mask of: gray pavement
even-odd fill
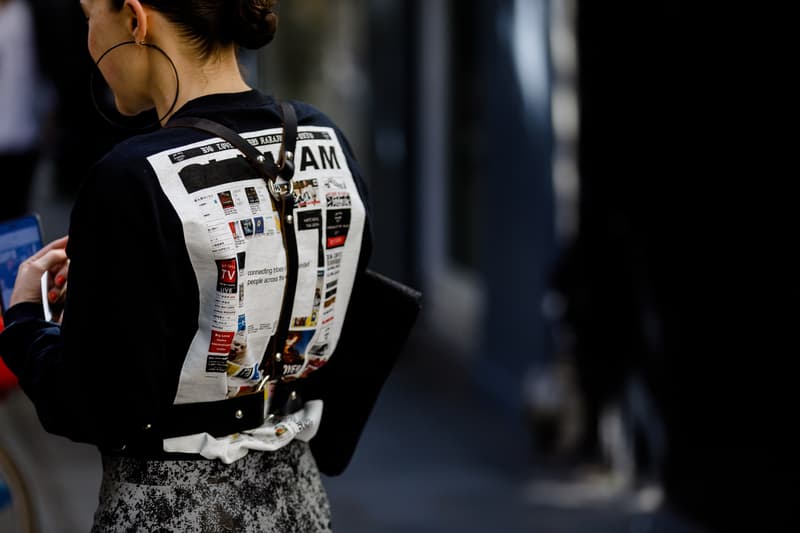
[[[610,471],[583,472],[543,462],[534,456],[525,422],[501,412],[481,396],[480,390],[458,362],[432,343],[424,325],[418,329],[396,371],[388,381],[353,460],[343,476],[325,479],[332,505],[335,530],[340,533],[393,533],[562,532],[703,533],[702,529],[681,518],[664,504],[658,485],[632,490]],[[32,407],[23,394],[17,393],[0,405],[0,445],[12,452],[33,488],[43,533],[67,533],[88,531],[97,498],[100,476],[99,454],[91,447],[46,434],[39,425]],[[52,195],[45,164],[36,183],[35,209],[42,214],[46,238],[55,238],[66,230],[69,206]]]
[[[582,472],[537,461],[532,451],[531,441],[524,423],[495,411],[492,404],[481,399],[478,388],[463,371],[435,355],[422,339],[431,337],[418,331],[401,363],[387,383],[353,461],[343,477],[326,480],[332,502],[335,526],[342,532],[450,532],[557,533],[564,532],[699,533],[703,531],[666,508],[657,485],[631,490],[612,472]]]

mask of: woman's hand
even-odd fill
[[[41,279],[44,273],[48,271],[48,299],[51,306],[57,305],[63,301],[66,291],[66,283],[68,275],[69,262],[65,250],[68,239],[68,235],[48,244],[20,265],[9,305],[25,302],[41,303]]]

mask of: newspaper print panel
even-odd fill
[[[279,319],[286,264],[281,235],[281,226],[263,180],[259,179],[237,150],[223,140],[213,139],[152,155],[149,160],[166,195],[183,223],[187,250],[200,287],[199,326],[188,351],[181,375],[175,403],[219,400],[249,391],[261,380],[259,365]],[[337,136],[331,128],[301,127],[298,133],[296,172],[293,182],[296,206],[294,215],[299,259],[298,283],[284,356],[284,379],[295,379],[325,364],[337,343],[355,275],[366,214]],[[242,134],[256,149],[276,155],[281,141],[280,130],[266,130]]]

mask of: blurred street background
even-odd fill
[[[241,61],[250,84],[278,97],[307,101],[327,112],[348,136],[370,185],[375,248],[371,267],[422,289],[425,309],[408,346],[384,390],[349,469],[339,478],[326,479],[337,532],[553,532],[688,533],[793,530],[776,481],[790,456],[783,450],[787,385],[779,366],[793,355],[786,337],[793,328],[774,300],[785,300],[792,270],[779,254],[797,239],[783,238],[789,199],[773,183],[790,181],[780,157],[788,152],[773,122],[785,116],[782,53],[789,49],[779,13],[724,3],[564,0],[338,0],[283,1],[276,41],[259,53],[242,52]],[[88,92],[89,62],[80,10],[75,0],[0,0],[0,29],[11,5],[27,5],[31,14],[31,60],[38,73],[26,90],[38,136],[23,146],[0,146],[0,205],[41,215],[47,241],[67,233],[70,207],[89,164],[130,133],[103,123],[92,107]],[[96,503],[100,477],[99,455],[92,448],[43,433],[31,405],[18,390],[0,402],[0,445],[12,453],[32,487],[42,532],[87,532]],[[36,156],[30,172],[1,158],[21,151]],[[0,111],[21,107],[10,90],[2,89]],[[3,61],[21,49],[0,50]],[[28,198],[17,184],[30,182]]]

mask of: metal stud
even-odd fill
[[[291,225],[293,222],[293,216],[291,215],[287,215],[286,218],[286,222]]]
[[[278,362],[280,362],[282,357],[281,353],[277,353],[275,356],[275,360]]]
[[[152,424],[149,424],[149,423],[145,425],[144,424],[143,429],[144,431],[148,431],[152,428]]]
[[[290,395],[290,399],[293,401],[297,399],[297,395],[296,391],[292,391]]]
[[[234,415],[236,419],[242,419],[244,415],[243,411],[240,409],[235,412]]]
[[[292,161],[294,156],[293,152],[289,151],[286,151],[285,154],[285,160],[290,161]]]
[[[260,163],[264,163],[265,161],[265,157],[262,155],[260,155],[256,157],[257,162]]]

